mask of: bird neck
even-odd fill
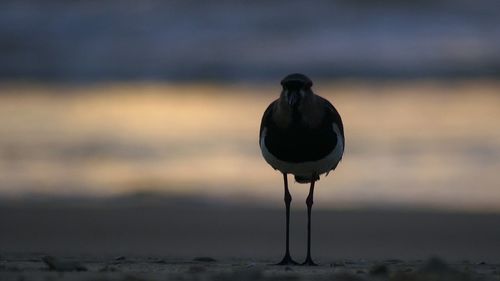
[[[284,100],[282,99],[279,100],[274,110],[273,119],[274,123],[279,127],[284,128],[288,128],[294,126],[305,126],[310,128],[314,128],[319,127],[321,123],[325,113],[324,107],[321,104],[320,99],[315,95],[313,94],[302,100],[302,101],[298,106],[292,107]]]

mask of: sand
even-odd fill
[[[241,205],[217,204],[191,198],[164,198],[155,197],[145,200],[125,199],[86,201],[5,202],[0,205],[0,280],[222,280],[486,280],[500,280],[500,214],[446,213],[442,212],[398,210],[313,210],[313,255],[320,266],[316,267],[291,266],[287,267],[272,266],[281,258],[283,248],[283,210]],[[303,261],[305,248],[305,210],[295,208],[292,213],[291,244],[292,256],[299,261]],[[51,271],[48,263],[42,260],[47,256],[52,257],[56,265]],[[58,272],[73,269],[85,269],[84,271]],[[438,255],[439,260],[428,259]]]
[[[113,259],[104,259],[84,257],[66,257],[52,258],[61,266],[52,268],[42,261],[48,257],[39,258],[36,254],[28,254],[21,256],[3,258],[0,268],[0,278],[5,281],[14,280],[122,280],[130,281],[151,280],[301,280],[496,280],[500,279],[500,264],[474,263],[463,261],[459,263],[449,264],[438,258],[432,258],[425,261],[420,260],[408,261],[393,259],[375,261],[359,260],[336,260],[313,267],[307,266],[277,266],[266,260],[236,259],[228,259],[218,260],[208,257],[196,257],[190,260],[175,258],[143,258],[119,256]]]

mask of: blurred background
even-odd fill
[[[292,72],[303,72],[315,81],[314,90],[334,103],[344,120],[346,143],[344,159],[337,169],[319,183],[314,207],[324,211],[389,210],[412,210],[466,214],[498,214],[500,209],[500,3],[496,0],[419,0],[403,1],[337,0],[308,2],[300,1],[121,1],[3,0],[0,4],[0,196],[2,203],[0,224],[4,227],[24,221],[25,228],[12,228],[0,236],[4,249],[54,250],[59,242],[64,250],[72,247],[56,239],[49,246],[30,240],[30,219],[37,220],[38,208],[30,213],[24,209],[35,204],[74,206],[79,204],[141,202],[199,208],[213,206],[245,207],[249,210],[275,210],[273,239],[281,242],[282,177],[262,160],[258,144],[258,131],[263,110],[280,94],[280,79]],[[450,240],[464,225],[438,238],[467,245],[463,249],[454,245],[435,252],[462,257],[478,247],[465,240]],[[492,220],[481,220],[481,227],[497,227],[495,232],[466,234],[487,241],[497,241],[500,227],[495,215]],[[293,184],[294,210],[303,212],[307,186]],[[55,230],[44,232],[48,236],[61,227],[54,213],[47,213],[38,227]],[[258,220],[270,216],[248,210],[247,217],[258,230]],[[394,247],[393,255],[413,254],[406,248],[410,240],[402,240],[402,248]],[[477,256],[495,257],[491,243],[486,243]],[[247,250],[248,255],[269,253],[249,248],[232,246]],[[135,251],[154,252],[158,248],[136,246]],[[11,245],[21,237],[30,242],[21,247]],[[430,254],[422,244],[415,244],[422,255]],[[395,219],[393,226],[408,219],[404,216]],[[83,230],[70,228],[63,233],[75,233]],[[178,253],[197,253],[195,247]],[[425,222],[429,216],[412,222]],[[407,234],[417,230],[406,227]],[[180,231],[177,239],[186,238]],[[325,222],[332,217],[323,214]],[[84,238],[72,236],[77,242]]]

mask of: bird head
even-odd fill
[[[281,82],[282,87],[283,87],[280,99],[281,99],[290,107],[295,109],[306,99],[312,95],[311,88],[313,84],[311,80],[307,76],[297,73],[287,75]]]

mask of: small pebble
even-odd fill
[[[359,281],[364,280],[357,276],[346,272],[342,272],[342,273],[335,274],[333,280],[340,281]]]
[[[402,260],[396,259],[389,259],[385,261],[385,263],[394,264],[398,264],[403,262]]]
[[[15,266],[7,266],[9,267],[1,265],[0,268],[1,271],[19,272],[22,270],[19,267]]]
[[[194,261],[203,262],[215,262],[217,261],[213,258],[209,257],[196,257],[192,260]]]
[[[188,272],[193,274],[205,272],[206,270],[206,268],[202,266],[201,266],[194,265],[189,267]]]
[[[112,266],[107,265],[105,266],[98,271],[102,272],[114,272],[118,271],[117,268]]]
[[[345,267],[346,264],[342,261],[338,261],[340,262],[334,262],[333,265],[335,267]]]
[[[407,268],[403,271],[407,273],[409,272],[412,272],[414,270],[411,268]]]
[[[79,263],[75,261],[67,261],[56,258],[49,256],[43,256],[42,260],[49,268],[49,270],[58,271],[87,271],[87,268]]]
[[[216,274],[212,280],[225,281],[249,281],[262,280],[263,278],[263,274],[262,270],[254,268],[255,269],[238,270],[231,272],[223,272]],[[289,280],[288,278],[285,280]]]
[[[370,270],[370,274],[373,275],[388,275],[389,271],[389,269],[384,265],[374,265]]]
[[[437,273],[442,272],[446,272],[451,270],[447,263],[441,259],[436,257],[433,257],[428,260],[422,267],[420,271],[425,272],[432,272]]]

